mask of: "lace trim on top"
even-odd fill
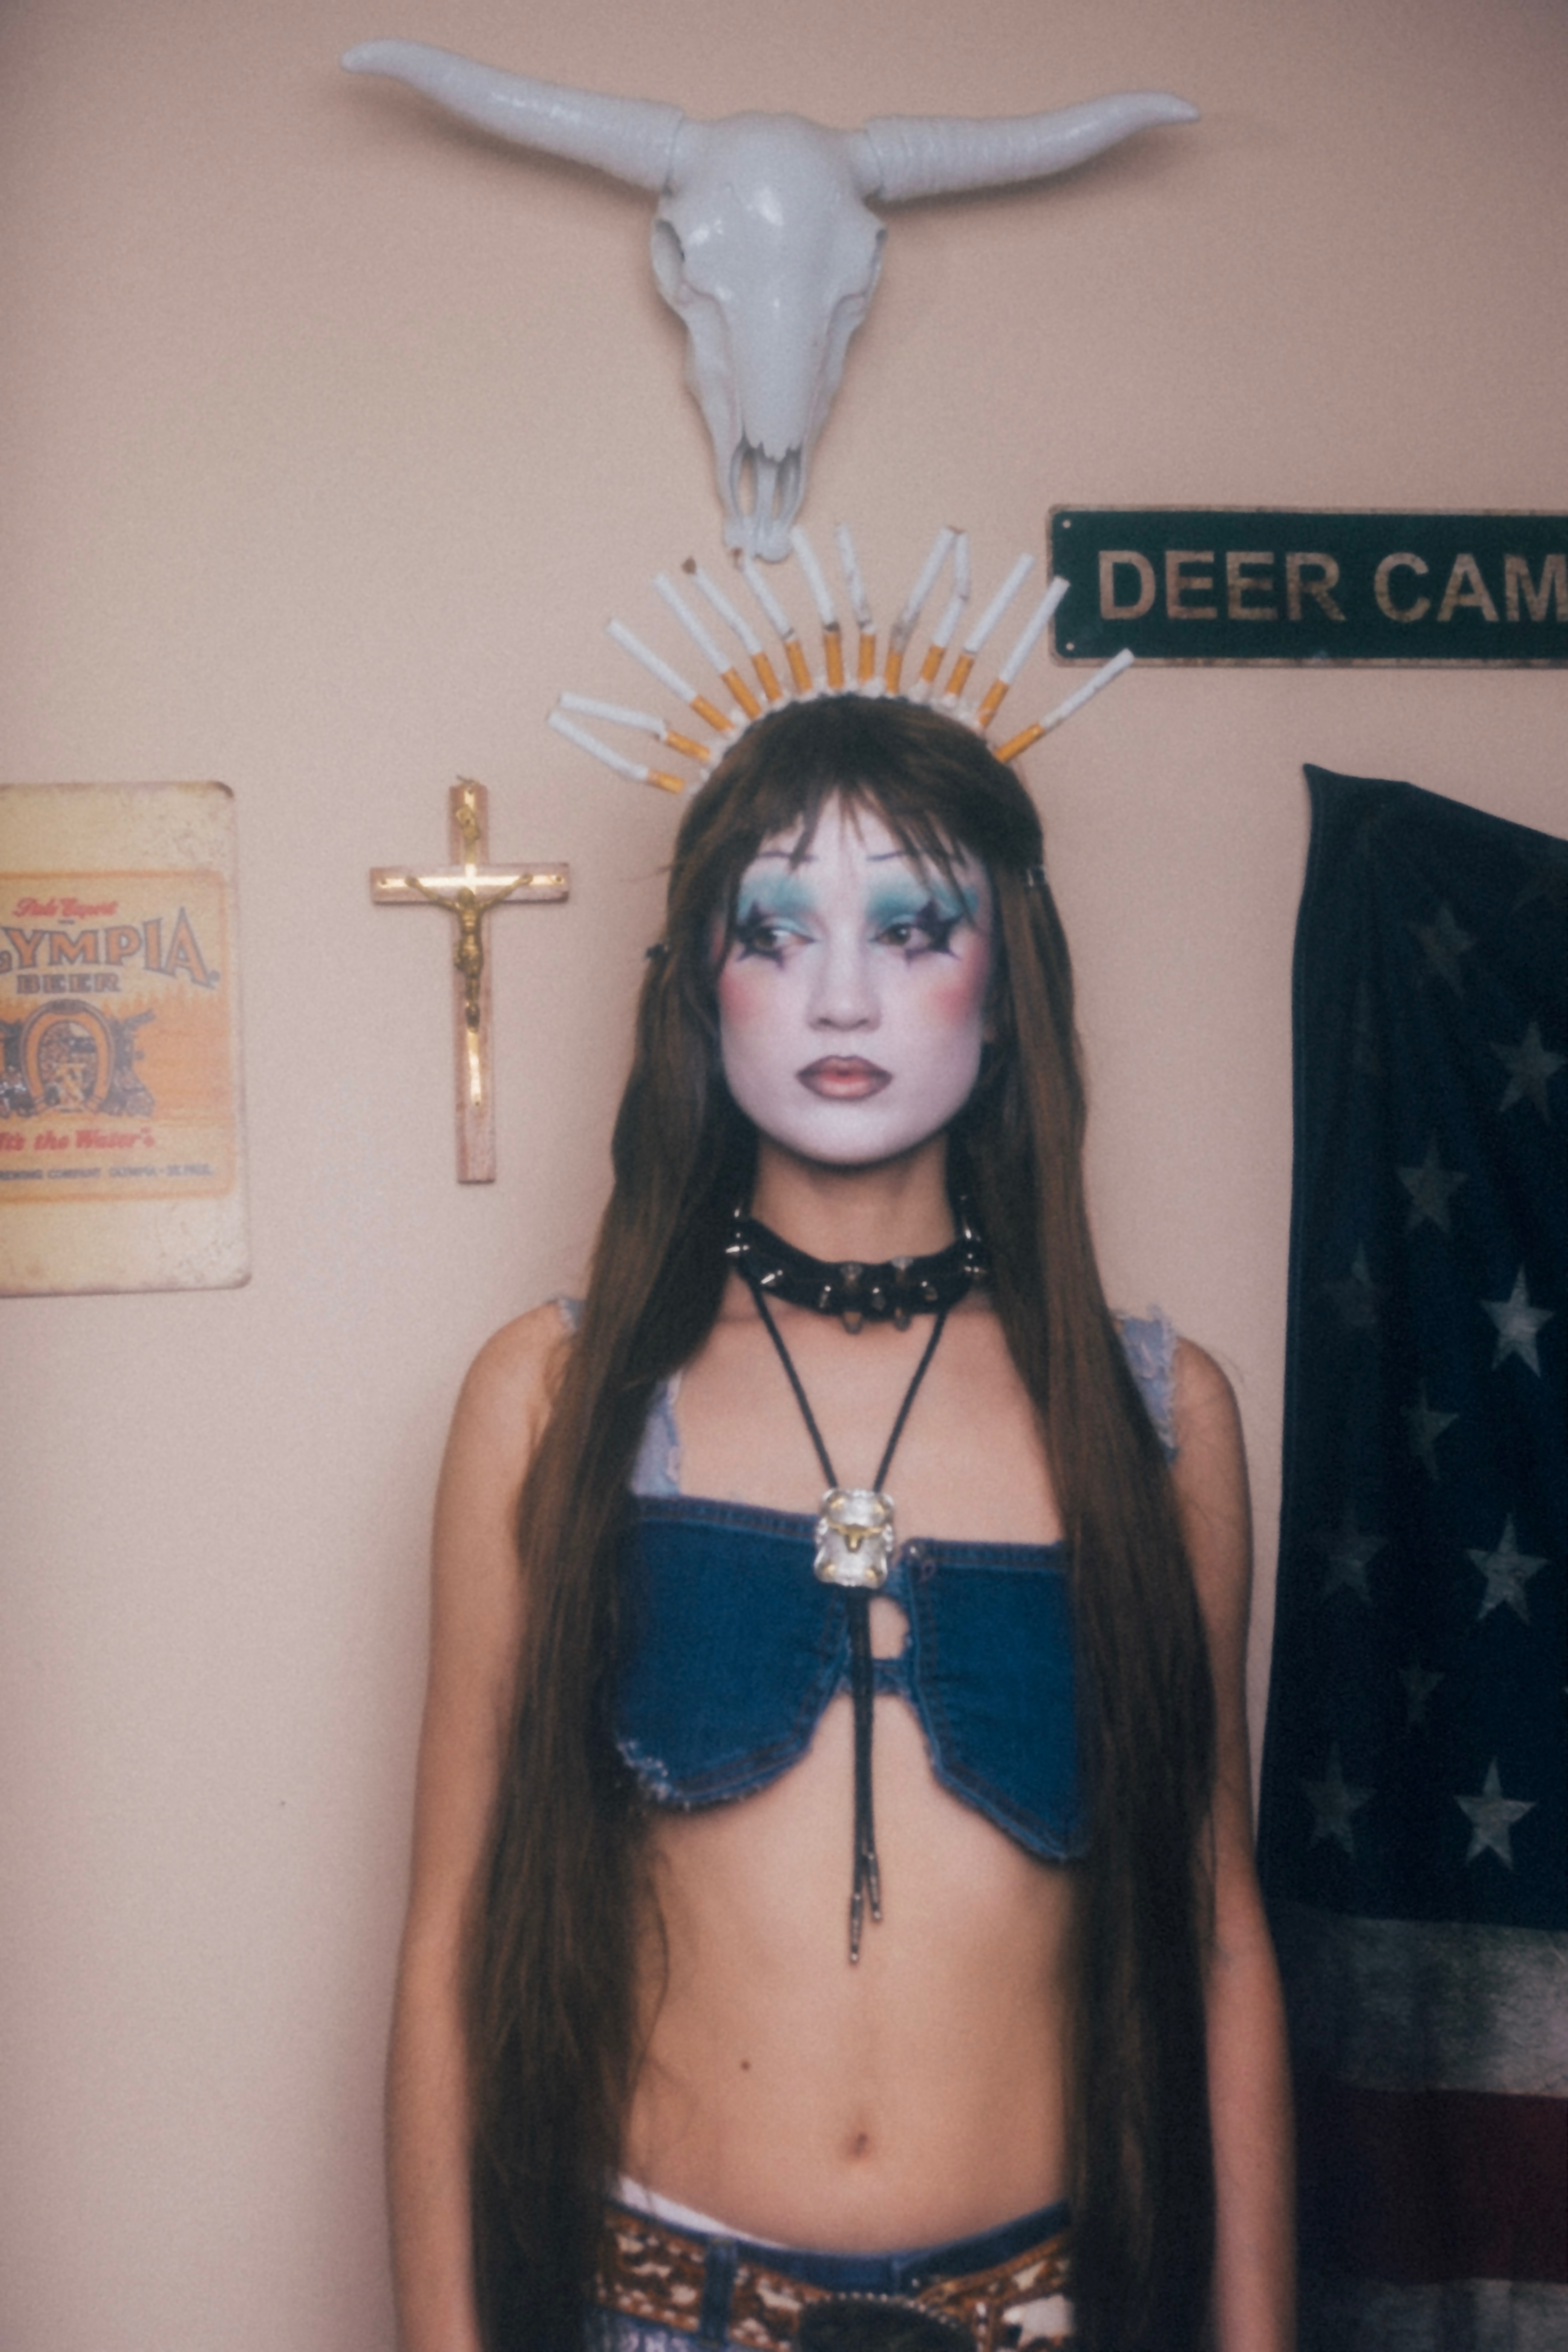
[[[1152,1306],[1142,1318],[1118,1313],[1114,1318],[1126,1358],[1168,1464],[1175,1461],[1179,1451],[1174,1421],[1174,1382],[1175,1353],[1179,1336],[1162,1309]]]
[[[681,1495],[680,1442],[674,1412],[681,1377],[679,1371],[656,1388],[629,1483],[631,1492],[639,1496],[672,1497]],[[581,1325],[583,1300],[561,1294],[551,1302],[556,1307],[567,1334],[574,1335]]]

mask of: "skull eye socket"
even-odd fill
[[[664,218],[656,218],[651,231],[651,257],[654,272],[660,292],[667,300],[673,302],[684,281],[685,270],[685,251],[680,238],[671,224]]]

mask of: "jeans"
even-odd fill
[[[738,2261],[752,2261],[766,2270],[837,2294],[911,2296],[934,2281],[967,2277],[1023,2256],[1068,2227],[1068,2207],[1059,2204],[1027,2214],[975,2237],[889,2253],[868,2255],[752,2245],[728,2237],[706,2236],[706,2273],[701,2311],[693,2310],[690,2332],[614,2311],[595,2314],[595,2341],[598,2352],[719,2352],[733,2343],[728,2332],[730,2291]],[[1032,2306],[1020,2333],[1009,2328],[998,2341],[1020,2344],[1062,2342],[1071,2321],[1064,2298],[1056,2294]]]

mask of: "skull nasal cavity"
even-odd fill
[[[732,493],[738,512],[788,524],[801,501],[802,453],[797,446],[789,449],[776,461],[749,441],[742,441],[736,450],[731,468]]]

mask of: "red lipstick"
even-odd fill
[[[820,1097],[829,1100],[857,1100],[877,1094],[891,1083],[891,1074],[864,1057],[831,1055],[822,1057],[797,1073],[798,1081]]]

